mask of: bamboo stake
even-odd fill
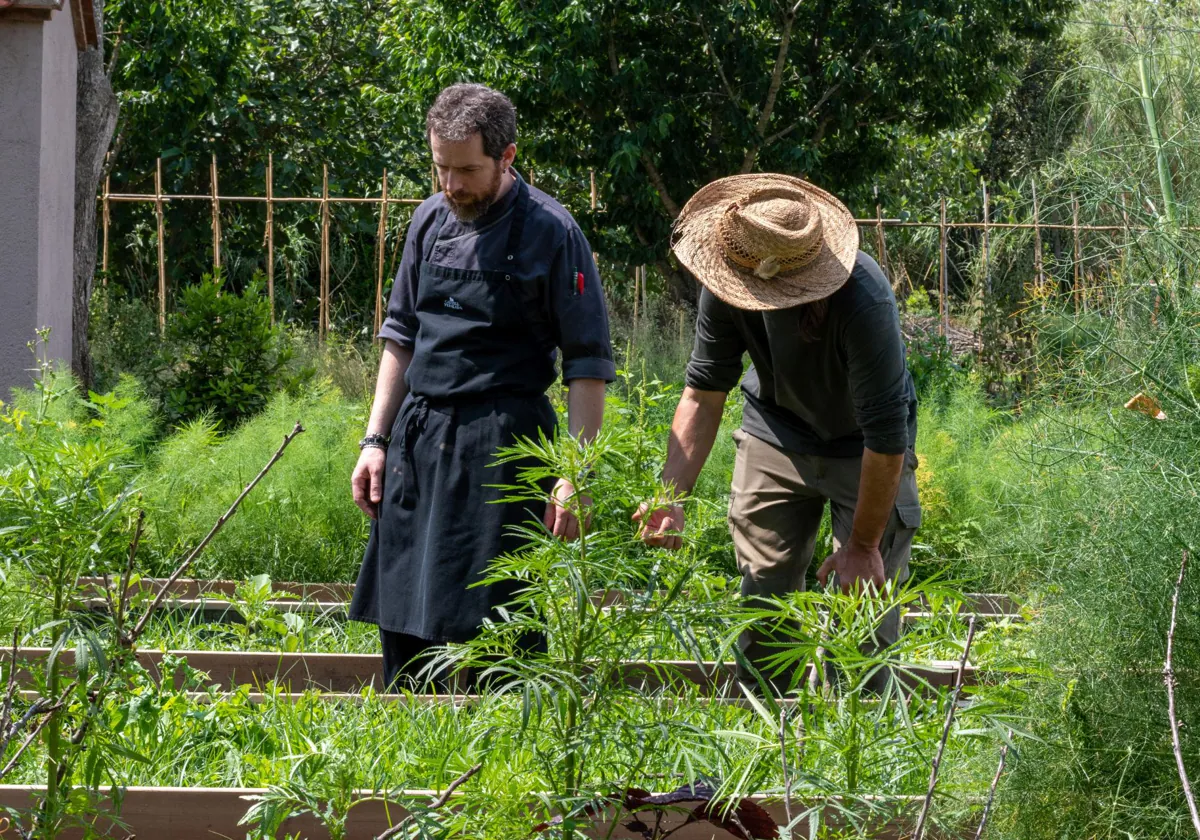
[[[949,331],[949,312],[947,266],[947,246],[946,203],[943,196],[940,201],[939,230],[939,261],[938,288],[940,323],[939,328],[939,334],[943,336],[947,335]]]
[[[589,170],[590,182],[590,198],[591,210],[594,212],[597,208],[598,199],[595,172],[594,168]]]
[[[1044,310],[1044,300],[1045,280],[1042,257],[1042,246],[1038,198],[1036,184],[1036,180],[1031,180],[1033,207],[1034,255],[1034,267],[1036,288]]]
[[[109,263],[109,242],[110,220],[110,176],[105,177],[102,211],[103,238],[102,253],[102,284],[107,286]]]
[[[373,334],[378,335],[382,325],[384,266],[386,250],[388,175],[386,167],[383,171],[382,188],[382,194],[383,200],[380,205],[380,216],[377,243],[378,256],[375,310],[373,329]]]
[[[271,325],[275,324],[274,269],[274,238],[273,215],[273,154],[269,152],[266,179],[266,234],[268,254],[267,263],[267,274],[268,296],[271,313]]]
[[[881,267],[885,275],[888,279],[890,283],[894,282],[892,279],[890,270],[889,270],[881,207],[878,201],[878,186],[874,185],[874,195],[876,199],[876,228],[877,250]]]
[[[432,188],[431,195],[436,195],[439,191],[436,163],[431,163],[431,186]]]
[[[529,185],[534,187],[535,183],[535,172],[531,165],[529,172]]]
[[[161,157],[159,157],[156,164],[155,187],[155,195],[157,230],[157,251],[159,314],[159,326],[160,334],[165,334],[166,306],[166,284],[164,246],[164,226],[162,188]]]
[[[1126,255],[1128,250],[1130,231],[1129,216],[1127,206],[1127,194],[1123,192],[1121,196],[1122,234],[1122,264],[1126,263]]]
[[[981,255],[983,264],[985,288],[986,295],[990,298],[991,292],[989,236],[989,220],[990,216],[989,203],[989,195],[986,182],[981,179],[983,202],[983,222],[981,247]]]
[[[635,266],[635,271],[633,297],[633,322],[635,333],[637,329],[639,318],[639,300],[640,296],[639,292],[642,273],[645,267]]]
[[[1188,553],[1184,551],[1182,557],[1180,569],[1173,593],[1171,616],[1167,640],[1166,658],[1163,670],[1163,677],[1168,696],[1168,714],[1171,730],[1173,749],[1179,776],[1194,828],[1200,838],[1200,818],[1189,780],[1182,753],[1174,690],[1176,682],[1172,659],[1179,594],[1188,561]]]
[[[210,172],[210,178],[212,190],[212,224],[213,246],[213,260],[214,276],[221,270],[221,236],[219,206],[219,193],[217,159],[215,152],[212,156]]]
[[[1073,193],[1072,198],[1073,261],[1074,265],[1074,304],[1076,315],[1080,310],[1082,296],[1081,273],[1081,248],[1079,224],[1079,207],[1077,198]]]
[[[321,213],[321,245],[318,322],[318,340],[324,342],[328,328],[329,290],[329,216],[328,193],[328,165],[323,164],[323,183]]]

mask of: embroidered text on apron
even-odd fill
[[[521,284],[534,284],[538,278],[520,278],[518,252],[529,202],[528,187],[519,179],[501,270],[468,270],[435,265],[430,258],[436,249],[437,233],[421,264],[417,304],[418,330],[406,379],[409,389],[391,431],[378,519],[374,521],[350,610],[351,619],[375,623],[385,630],[437,641],[463,641],[475,636],[484,619],[511,600],[517,586],[472,587],[495,556],[520,548],[523,540],[509,531],[541,515],[526,504],[494,504],[504,494],[494,485],[516,484],[521,464],[494,465],[496,451],[519,438],[553,434],[556,419],[545,392],[555,378],[552,349],[529,324]]]

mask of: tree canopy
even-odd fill
[[[597,250],[614,262],[655,263],[686,298],[691,284],[673,271],[667,255],[671,220],[695,189],[714,178],[757,169],[809,176],[861,211],[873,208],[871,188],[917,145],[984,120],[989,106],[1014,90],[1035,49],[1055,41],[1072,0],[915,0],[879,2],[860,0],[527,0],[465,4],[448,0],[368,0],[354,5],[328,0],[252,0],[246,3],[110,0],[109,32],[121,43],[114,78],[124,108],[114,155],[114,187],[150,188],[155,157],[163,158],[166,191],[207,193],[209,156],[218,154],[223,194],[262,195],[267,153],[274,153],[277,194],[319,194],[322,164],[329,163],[331,194],[376,192],[384,165],[393,172],[393,193],[423,194],[428,172],[423,113],[442,86],[467,79],[491,84],[507,92],[519,107],[520,168],[536,168],[538,186],[546,186],[577,215]],[[335,219],[335,272],[345,298],[370,298],[374,224],[368,216],[339,211]],[[169,206],[168,265],[175,282],[190,282],[207,267],[207,207],[178,204]],[[245,258],[225,260],[233,274],[262,264],[261,219],[230,209],[222,250]],[[116,240],[143,247],[148,233],[124,215],[113,223]],[[315,242],[315,216],[294,222],[287,243]],[[588,170],[595,171],[600,191],[599,211],[589,210]],[[314,278],[301,276],[294,296],[301,299]],[[296,270],[313,275],[313,260]]]
[[[663,265],[672,217],[699,186],[716,177],[757,170],[783,171],[809,177],[850,200],[869,194],[872,181],[893,163],[903,134],[931,135],[966,123],[1011,87],[1032,46],[1057,37],[1069,0],[1004,0],[876,2],[857,0],[801,0],[793,2],[638,0],[534,0],[468,4],[433,0],[398,4],[386,23],[382,47],[406,93],[429,98],[445,83],[467,78],[495,85],[510,94],[519,109],[525,159],[546,166],[603,173],[603,213],[588,220],[598,248]]]

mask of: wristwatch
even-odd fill
[[[386,450],[390,442],[390,437],[382,434],[368,434],[359,441],[359,446],[360,450],[368,448],[376,448]]]

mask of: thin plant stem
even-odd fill
[[[443,793],[428,806],[430,811],[437,810],[445,806],[457,789],[481,770],[483,764],[476,764],[450,783]],[[413,818],[410,815],[396,825],[377,836],[375,840],[392,840],[406,830]]]
[[[281,457],[284,451],[294,438],[305,431],[298,421],[291,432],[285,435],[281,445],[255,478],[249,482],[225,513],[221,515],[205,537],[184,559],[167,580],[163,583],[155,597],[129,635],[122,640],[126,646],[132,645],[144,631],[153,614],[165,599],[175,583],[189,568],[203,550],[236,512],[242,502]]]
[[[975,835],[975,840],[981,840],[992,809],[997,788],[1004,769],[1010,744],[1006,741],[1001,750],[998,766],[991,784],[983,813]],[[1010,729],[1007,736],[1011,739],[1012,733]]]
[[[1174,690],[1176,679],[1173,667],[1173,652],[1179,595],[1188,561],[1188,553],[1184,551],[1172,599],[1171,617],[1167,638],[1166,656],[1163,671],[1163,677],[1167,692],[1168,704],[1168,713],[1174,754],[1179,776],[1194,828],[1200,839],[1200,819],[1183,758],[1181,746],[1180,727],[1177,715]]]
[[[913,840],[922,840],[938,779],[939,772],[945,748],[953,722],[964,679],[964,674],[976,627],[976,618],[972,616],[969,623],[968,632],[962,655],[959,661],[955,682],[938,748],[933,761],[928,788],[913,836]]]
[[[788,769],[786,736],[787,728],[787,710],[780,708],[780,721],[779,736],[781,755],[781,763],[784,782],[784,804],[788,836],[792,836],[792,814],[791,803],[792,781]]]

